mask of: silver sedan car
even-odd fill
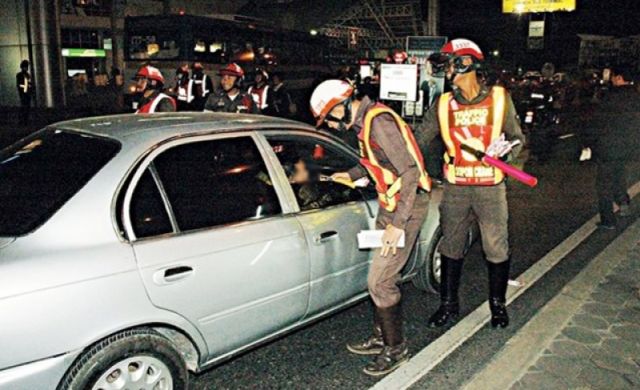
[[[197,372],[367,297],[366,278],[371,252],[358,249],[356,235],[361,230],[373,228],[378,205],[372,188],[356,188],[328,180],[326,176],[359,164],[357,153],[340,141],[297,122],[257,116],[193,113],[175,113],[144,116],[126,115],[83,119],[54,124],[0,152],[0,389],[182,389],[188,387],[189,371]],[[437,277],[438,209],[440,193],[437,189],[431,195],[429,215],[404,275],[422,289]]]

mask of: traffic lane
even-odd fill
[[[287,388],[311,385],[316,388],[368,388],[377,381],[366,376],[360,371],[369,358],[350,355],[343,346],[348,342],[368,336],[371,330],[371,304],[367,301],[248,353],[195,378],[194,387],[198,389],[229,388]],[[552,159],[545,163],[530,163],[524,168],[541,179],[535,190],[513,182],[509,182],[510,229],[513,258],[513,276],[519,275],[563,240],[597,212],[595,192],[595,166],[592,162],[580,163],[576,161],[578,143],[574,137],[557,141],[552,152]],[[438,295],[419,291],[409,284],[404,284],[403,289],[403,307],[406,321],[405,328],[411,350],[417,352],[441,335],[446,329],[429,329],[426,324],[429,314],[436,310],[439,303]],[[478,241],[472,248],[465,262],[461,291],[461,311],[465,316],[486,299],[488,289],[486,271],[480,245]],[[640,180],[640,164],[633,162],[629,170],[633,181]],[[512,315],[517,316],[518,311],[512,311]]]

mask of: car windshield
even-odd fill
[[[120,149],[120,144],[116,141],[89,135],[49,128],[38,132],[1,151],[0,152],[0,236],[17,236],[29,233],[44,223],[67,201],[87,183]]]

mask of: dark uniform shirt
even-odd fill
[[[638,129],[640,121],[640,94],[634,85],[612,87],[610,92],[593,110],[591,116],[585,119],[589,122],[582,127],[586,145],[592,148],[595,159],[603,161],[628,160],[632,157],[638,156],[638,148],[640,148],[640,133]]]
[[[507,103],[503,130],[506,139],[510,141],[516,140],[520,140],[521,144],[514,147],[507,160],[512,160],[518,156],[525,142],[525,138],[522,132],[516,110],[510,95],[506,95],[506,99]],[[438,103],[432,106],[425,115],[421,125],[417,127],[415,137],[423,152],[424,152],[430,143],[440,134],[440,130],[438,114]],[[479,95],[474,99],[470,101],[465,98],[459,90],[454,90],[454,97],[457,102],[463,105],[471,105],[480,103],[490,95],[492,89],[482,85]]]
[[[259,114],[259,110],[251,96],[245,93],[241,92],[238,93],[233,100],[224,91],[213,94],[210,95],[204,107],[205,110],[217,112],[240,113]]]
[[[391,224],[396,228],[405,229],[407,221],[411,215],[416,198],[420,174],[418,166],[412,156],[408,153],[406,144],[394,119],[390,114],[382,114],[373,119],[371,133],[371,144],[379,146],[372,148],[373,152],[380,165],[394,173],[397,177],[402,179],[402,186],[400,192],[400,199],[394,212]],[[364,97],[356,114],[353,131],[360,132],[364,124],[364,118],[366,114],[375,104],[368,97]],[[367,175],[365,168],[361,166],[356,166],[348,172],[352,180],[356,180]]]
[[[290,118],[292,115],[291,109],[292,105],[292,100],[290,95],[288,91],[285,86],[281,83],[273,87],[270,92],[268,96],[269,101],[268,104],[268,114],[280,117],[286,118]]]

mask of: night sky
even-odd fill
[[[536,67],[547,61],[551,61],[560,66],[569,66],[577,62],[579,40],[576,34],[600,34],[626,36],[640,34],[640,0],[577,0],[577,10],[573,12],[559,12],[546,15],[546,35],[545,50],[540,52],[530,52],[526,50],[526,40],[529,16],[538,19],[544,15],[528,15],[502,14],[502,0],[441,0],[441,34],[451,38],[464,37],[474,40],[486,51],[499,50],[503,59],[510,63]],[[280,8],[276,8],[264,1],[255,1],[241,11],[260,17],[274,18],[285,12],[292,14],[297,28],[304,30],[318,27],[357,0],[300,0]]]
[[[474,40],[487,51],[499,49],[504,59],[510,62],[536,68],[546,61],[551,61],[560,66],[569,66],[577,61],[577,50],[579,42],[577,34],[597,34],[623,36],[640,34],[640,0],[578,0],[576,12],[560,12],[547,14],[545,51],[539,52],[528,52],[525,47],[529,16],[540,20],[544,15],[528,15],[502,14],[501,0],[461,0],[459,1],[442,1],[441,33],[450,37],[464,37]]]

